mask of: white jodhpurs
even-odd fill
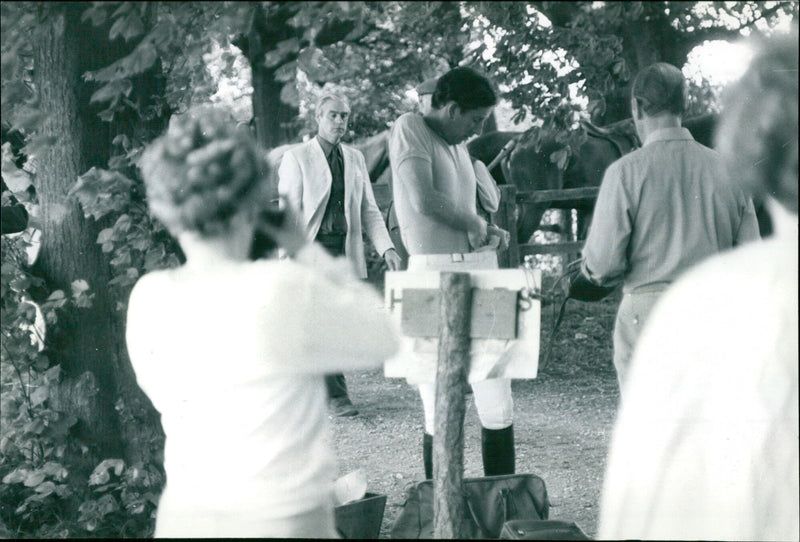
[[[485,429],[496,430],[505,428],[513,424],[513,402],[510,379],[492,379],[472,383],[471,386],[478,415],[482,425]],[[435,390],[435,383],[425,383],[418,386],[423,405],[424,414],[425,432],[434,435]]]

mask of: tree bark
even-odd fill
[[[277,43],[287,38],[300,36],[297,29],[288,25],[288,21],[295,13],[294,8],[290,6],[279,6],[268,16],[260,3],[255,2],[248,29],[234,40],[234,44],[242,50],[251,67],[253,91],[252,99],[254,127],[258,143],[266,150],[288,142],[294,134],[282,129],[282,125],[298,115],[298,110],[283,102],[280,95],[283,84],[275,79],[275,72],[279,66],[269,68],[264,65],[265,54],[274,48]]]
[[[82,4],[41,4],[43,30],[34,41],[35,81],[43,120],[38,135],[53,138],[53,144],[36,159],[35,187],[39,196],[43,232],[41,252],[36,269],[51,287],[62,289],[69,297],[72,281],[86,279],[94,296],[92,307],[68,311],[60,318],[58,334],[49,345],[49,354],[53,363],[60,363],[67,379],[76,379],[86,371],[93,373],[98,389],[92,409],[76,406],[83,426],[104,456],[119,456],[122,451],[119,422],[114,409],[117,354],[114,347],[114,330],[112,305],[105,287],[109,279],[108,266],[97,242],[98,226],[85,218],[77,202],[66,194],[77,178],[107,145],[108,128],[99,124],[99,119],[88,119],[81,115],[80,98],[82,56],[99,49],[85,46],[83,29],[80,20]]]
[[[441,273],[440,331],[435,400],[435,424],[433,450],[434,508],[434,538],[460,539],[470,535],[465,528],[466,511],[462,488],[464,452],[463,428],[465,413],[465,394],[470,363],[469,355],[470,339],[471,301],[472,297],[470,275],[466,273]]]

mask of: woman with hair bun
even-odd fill
[[[324,373],[375,367],[394,354],[398,345],[397,332],[376,293],[352,276],[347,260],[336,261],[290,226],[296,222],[287,218],[280,227],[266,222],[258,227],[293,259],[250,259],[258,213],[266,207],[269,169],[246,130],[237,130],[231,116],[219,110],[207,109],[172,118],[167,133],[148,146],[140,161],[150,210],[178,241],[187,259],[181,267],[147,273],[135,285],[129,303],[126,334],[128,350],[139,383],[160,413],[166,437],[164,465],[168,480],[159,503],[155,537],[335,537],[332,494],[336,469],[328,443]]]

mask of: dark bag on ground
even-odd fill
[[[534,474],[516,474],[476,478],[467,478],[463,480],[468,536],[472,538],[499,538],[504,522],[514,519],[547,519],[550,506],[544,481]],[[433,480],[426,480],[409,488],[404,506],[394,523],[390,532],[390,538],[423,539],[433,538]]]
[[[583,541],[592,540],[573,522],[568,522],[556,520],[526,520],[510,520],[504,524],[500,535],[500,539],[514,540],[558,540]]]

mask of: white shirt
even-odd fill
[[[335,272],[328,277],[292,260],[261,260],[254,262],[230,262],[197,272],[182,268],[151,273],[141,278],[131,295],[126,331],[128,348],[139,384],[161,414],[166,438],[164,464],[168,481],[159,505],[155,536],[271,536],[270,524],[330,503],[336,471],[327,436],[326,394],[322,374],[329,372],[378,366],[398,349],[397,333],[376,292],[354,279]],[[320,247],[310,246],[298,253],[298,261],[332,262]]]
[[[429,216],[417,212],[413,207],[409,191],[415,189],[397,173],[401,164],[408,158],[419,158],[431,163],[433,186],[434,190],[465,212],[475,213],[477,182],[475,171],[465,144],[449,145],[426,124],[422,116],[415,113],[406,113],[397,119],[392,129],[389,146],[390,159],[393,181],[393,195],[402,241],[410,255],[464,253],[472,251],[466,231],[457,230]]]

